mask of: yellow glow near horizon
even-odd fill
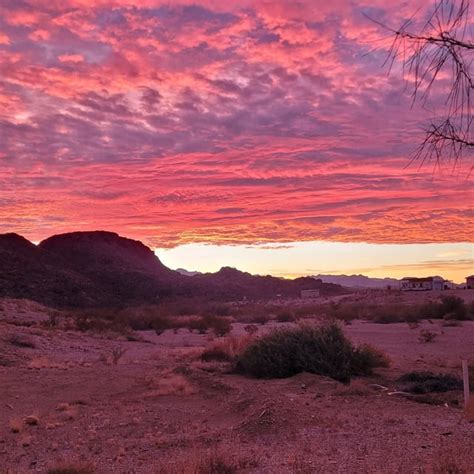
[[[227,265],[255,274],[267,274],[291,278],[308,275],[325,274],[363,274],[367,276],[382,278],[386,277],[399,278],[407,276],[426,276],[439,275],[459,283],[464,282],[466,276],[474,273],[474,243],[426,244],[407,244],[409,245],[323,242],[294,242],[296,243],[254,246],[224,246],[197,244],[184,245],[169,249],[156,249],[156,253],[163,263],[173,269],[180,268],[203,272],[214,272]]]

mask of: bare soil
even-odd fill
[[[208,455],[222,456],[240,472],[259,473],[397,473],[434,472],[452,458],[467,472],[474,472],[474,423],[469,423],[462,408],[462,392],[448,392],[429,405],[395,393],[399,388],[398,376],[413,369],[460,374],[460,358],[467,357],[474,363],[474,322],[465,322],[459,327],[442,327],[439,321],[425,322],[413,329],[404,323],[384,325],[357,321],[343,328],[354,343],[369,343],[386,351],[393,363],[391,368],[380,370],[375,377],[356,379],[348,387],[328,378],[305,374],[282,380],[256,380],[229,373],[226,364],[200,362],[199,355],[214,336],[193,334],[184,329],[159,335],[148,331],[137,333],[135,342],[110,334],[93,334],[44,327],[51,311],[31,303],[4,300],[0,314],[0,473],[46,472],[67,463],[79,466],[90,466],[94,473],[194,472],[192,466]],[[422,328],[438,333],[434,341],[425,344],[417,339]],[[285,324],[271,322],[259,328],[258,335]],[[242,323],[234,323],[233,334],[244,334]]]

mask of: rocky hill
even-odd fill
[[[322,294],[339,294],[342,290],[339,285],[327,284],[312,278],[301,278],[294,280],[287,280],[270,276],[256,276],[233,269],[224,267],[219,272],[187,276],[167,268],[151,250],[141,242],[125,238],[110,232],[97,231],[93,232],[77,232],[53,236],[43,241],[37,246],[17,234],[0,234],[0,297],[25,298],[55,307],[116,307],[146,303],[157,303],[164,300],[185,297],[200,297],[217,300],[266,299],[280,297],[298,297],[302,289],[320,289]]]

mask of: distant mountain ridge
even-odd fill
[[[319,279],[326,283],[332,283],[351,288],[370,288],[385,289],[390,286],[392,288],[398,288],[400,284],[400,280],[392,278],[372,278],[361,274],[345,275],[326,275],[320,274],[318,275],[314,275],[313,278]]]
[[[52,236],[36,246],[18,234],[0,234],[0,297],[27,298],[49,306],[62,307],[117,307],[147,303],[156,303],[170,298],[199,297],[216,300],[265,299],[280,297],[298,297],[302,289],[319,289],[322,295],[342,294],[344,290],[339,286],[312,278],[299,278],[295,280],[287,280],[270,276],[256,276],[226,267],[215,273],[197,274],[192,277],[170,269],[163,264],[150,248],[138,241],[122,237],[113,232],[94,231],[90,232],[76,232]]]
[[[183,275],[188,276],[193,276],[202,274],[202,272],[196,271],[190,271],[183,268],[177,268],[176,271]]]

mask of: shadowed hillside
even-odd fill
[[[97,231],[93,232],[78,232],[52,236],[36,246],[17,234],[5,234],[0,236],[0,295],[16,298],[27,298],[47,305],[61,307],[121,306],[157,302],[182,297],[204,297],[217,300],[266,299],[280,297],[298,297],[302,289],[320,289],[322,294],[337,294],[342,292],[341,287],[310,278],[288,280],[267,276],[254,276],[226,266],[216,273],[201,274],[191,277],[166,268],[151,250],[141,242],[125,238],[110,232]]]

